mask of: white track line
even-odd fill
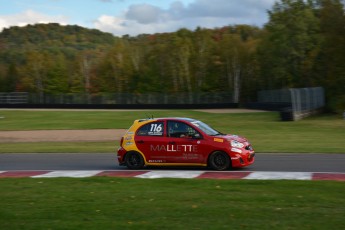
[[[55,171],[40,175],[34,176],[31,177],[34,178],[45,178],[64,177],[71,177],[76,178],[89,177],[97,175],[97,174],[103,172],[100,170],[83,171],[79,171],[69,170],[71,171],[66,170],[63,171]]]
[[[243,171],[239,172],[240,177],[236,177],[236,179],[243,179],[266,180],[313,180],[315,175],[320,176],[330,174],[336,174],[324,177],[329,179],[336,178],[340,175],[340,179],[345,173],[329,172],[279,172],[261,171],[257,172]],[[132,177],[153,179],[156,178],[196,178],[203,175],[205,173],[209,173],[210,171],[189,171],[159,170],[157,171],[142,171],[140,175],[135,176],[131,173],[128,176]],[[32,171],[29,170],[27,176],[27,177],[38,178],[48,178],[65,177],[80,178],[96,176],[101,173],[106,171],[100,170],[61,170],[46,172],[48,171],[43,170],[41,174],[33,176]],[[0,175],[8,172],[10,177],[17,174],[18,172],[21,177],[25,177],[25,170],[17,170],[12,171],[0,171]],[[216,180],[217,175],[213,173],[220,173],[226,175],[227,173],[236,175],[237,172],[231,172],[233,171],[225,172],[211,171],[212,173],[207,176],[207,178],[212,178],[212,174]],[[128,170],[128,172],[134,172],[136,172],[132,170]],[[125,173],[127,171],[121,171]]]
[[[158,178],[193,178],[197,177],[203,173],[205,172],[197,171],[151,171],[135,177],[140,178],[147,178],[151,179]]]
[[[312,173],[308,172],[252,172],[247,176],[242,179],[249,179],[268,180],[285,180],[283,179],[292,180],[311,180],[312,178]]]

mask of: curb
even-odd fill
[[[78,178],[102,176],[109,177],[130,177],[150,179],[163,178],[179,178],[190,179],[194,178],[199,179],[241,179],[264,180],[322,180],[345,181],[345,173],[327,172],[275,172],[259,171],[255,172],[251,171],[244,171],[238,172],[224,171],[220,172],[216,171],[187,171],[183,170],[179,171],[164,170],[150,171],[138,170],[140,171],[130,170],[110,170],[106,171],[100,170],[85,170],[81,171],[73,170],[56,170],[58,171],[46,170],[43,171],[39,170],[18,170],[14,171],[0,171],[0,178],[23,178],[27,177],[32,178],[54,178],[63,177]]]

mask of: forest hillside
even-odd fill
[[[0,33],[0,92],[29,92],[41,94],[81,93],[86,94],[113,93],[167,93],[172,94],[205,92],[207,93],[232,92],[234,102],[255,101],[258,90],[310,87],[321,86],[325,88],[328,107],[334,111],[345,110],[345,25],[344,6],[340,0],[279,0],[268,12],[269,22],[261,28],[250,25],[230,25],[220,28],[206,29],[201,26],[193,30],[182,28],[173,33],[143,34],[134,37],[130,36],[115,37],[111,34],[74,25],[63,26],[55,23],[30,25],[23,27],[13,27],[5,29]]]

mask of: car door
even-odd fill
[[[166,147],[167,161],[169,163],[203,163],[205,155],[202,150],[203,142],[203,138],[201,134],[194,128],[182,121],[176,121],[169,120],[167,123],[167,149]]]
[[[165,143],[166,145],[165,128],[165,121],[154,121],[144,125],[137,130],[134,140],[137,147],[145,156],[147,163],[167,163],[166,154],[166,148]]]

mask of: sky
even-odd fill
[[[268,20],[267,10],[271,9],[276,0],[0,0],[0,31],[11,26],[24,26],[28,24],[45,23],[59,23],[62,25],[77,25],[94,29],[98,29],[104,32],[109,32],[117,36],[122,36],[127,34],[133,36],[140,34],[149,34],[167,32],[174,32],[181,28],[186,28],[194,31],[198,26],[204,28],[213,28],[237,24],[246,24],[262,27]]]

